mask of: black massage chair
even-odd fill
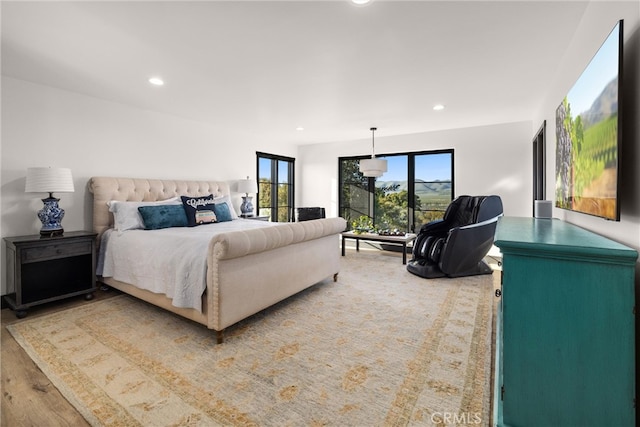
[[[412,273],[425,278],[450,277],[457,277],[492,273],[491,269],[483,260],[489,251],[493,243],[498,219],[503,213],[503,207],[500,197],[495,195],[485,196],[469,196],[465,195],[454,199],[448,207],[442,220],[432,221],[422,226],[413,246],[412,258],[407,265],[407,270]]]

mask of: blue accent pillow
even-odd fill
[[[183,210],[186,215],[188,226],[191,227],[203,224],[216,222],[217,220],[214,210],[214,200],[213,195],[199,197],[181,196],[183,206]]]
[[[223,203],[217,203],[213,205],[213,209],[215,214],[217,218],[217,221],[220,222],[232,221],[232,216],[228,206],[226,202],[221,202]]]
[[[186,214],[182,205],[174,204],[176,205],[139,206],[138,210],[142,218],[146,230],[152,230],[173,227],[184,227],[188,225]]]

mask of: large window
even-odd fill
[[[454,150],[440,150],[427,152],[391,154],[379,157],[388,160],[388,171],[379,178],[364,177],[359,171],[359,161],[366,157],[344,157],[339,159],[339,215],[346,219],[350,228],[353,221],[362,217],[370,218],[376,228],[415,232],[423,224],[443,217],[444,213],[454,196]]]
[[[286,222],[293,221],[294,215],[293,209],[294,205],[294,167],[295,159],[287,157],[257,152],[258,200],[258,212],[260,216],[267,216],[271,222]]]

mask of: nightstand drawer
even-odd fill
[[[30,248],[26,248],[21,251],[21,255],[22,263],[26,263],[35,262],[53,259],[70,257],[79,255],[90,254],[92,253],[92,241],[83,241],[85,242],[65,243],[55,244],[46,246],[42,246]]]

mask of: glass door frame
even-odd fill
[[[279,182],[279,162],[286,162],[288,167],[287,174],[287,181],[286,183],[289,187],[287,198],[287,216],[286,221],[290,222],[294,221],[295,191],[295,158],[261,152],[256,152],[256,175],[258,184],[257,203],[257,211],[260,212],[260,160],[265,159],[269,160],[271,165],[270,172],[270,181],[271,185],[270,192],[270,210],[269,221],[277,223],[279,219],[278,214],[280,210],[278,195],[278,191],[279,185],[284,183]]]
[[[451,158],[451,201],[455,198],[455,149],[441,149],[439,150],[434,150],[414,152],[408,152],[390,153],[376,156],[382,158],[386,158],[394,156],[407,156],[407,190],[408,196],[407,205],[407,230],[402,231],[417,232],[416,225],[419,227],[423,224],[416,224],[415,197],[415,179],[416,175],[415,166],[415,158],[424,155],[450,154]],[[338,158],[338,211],[340,215],[346,207],[343,206],[344,192],[343,161],[360,160],[370,158],[370,156],[347,156]],[[375,227],[376,224],[375,202],[376,204],[375,191],[376,187],[375,184],[377,178],[371,177],[362,177],[363,181],[367,183],[365,189],[369,194],[369,211],[367,214],[372,220]],[[348,224],[348,228],[351,228],[351,224]]]

